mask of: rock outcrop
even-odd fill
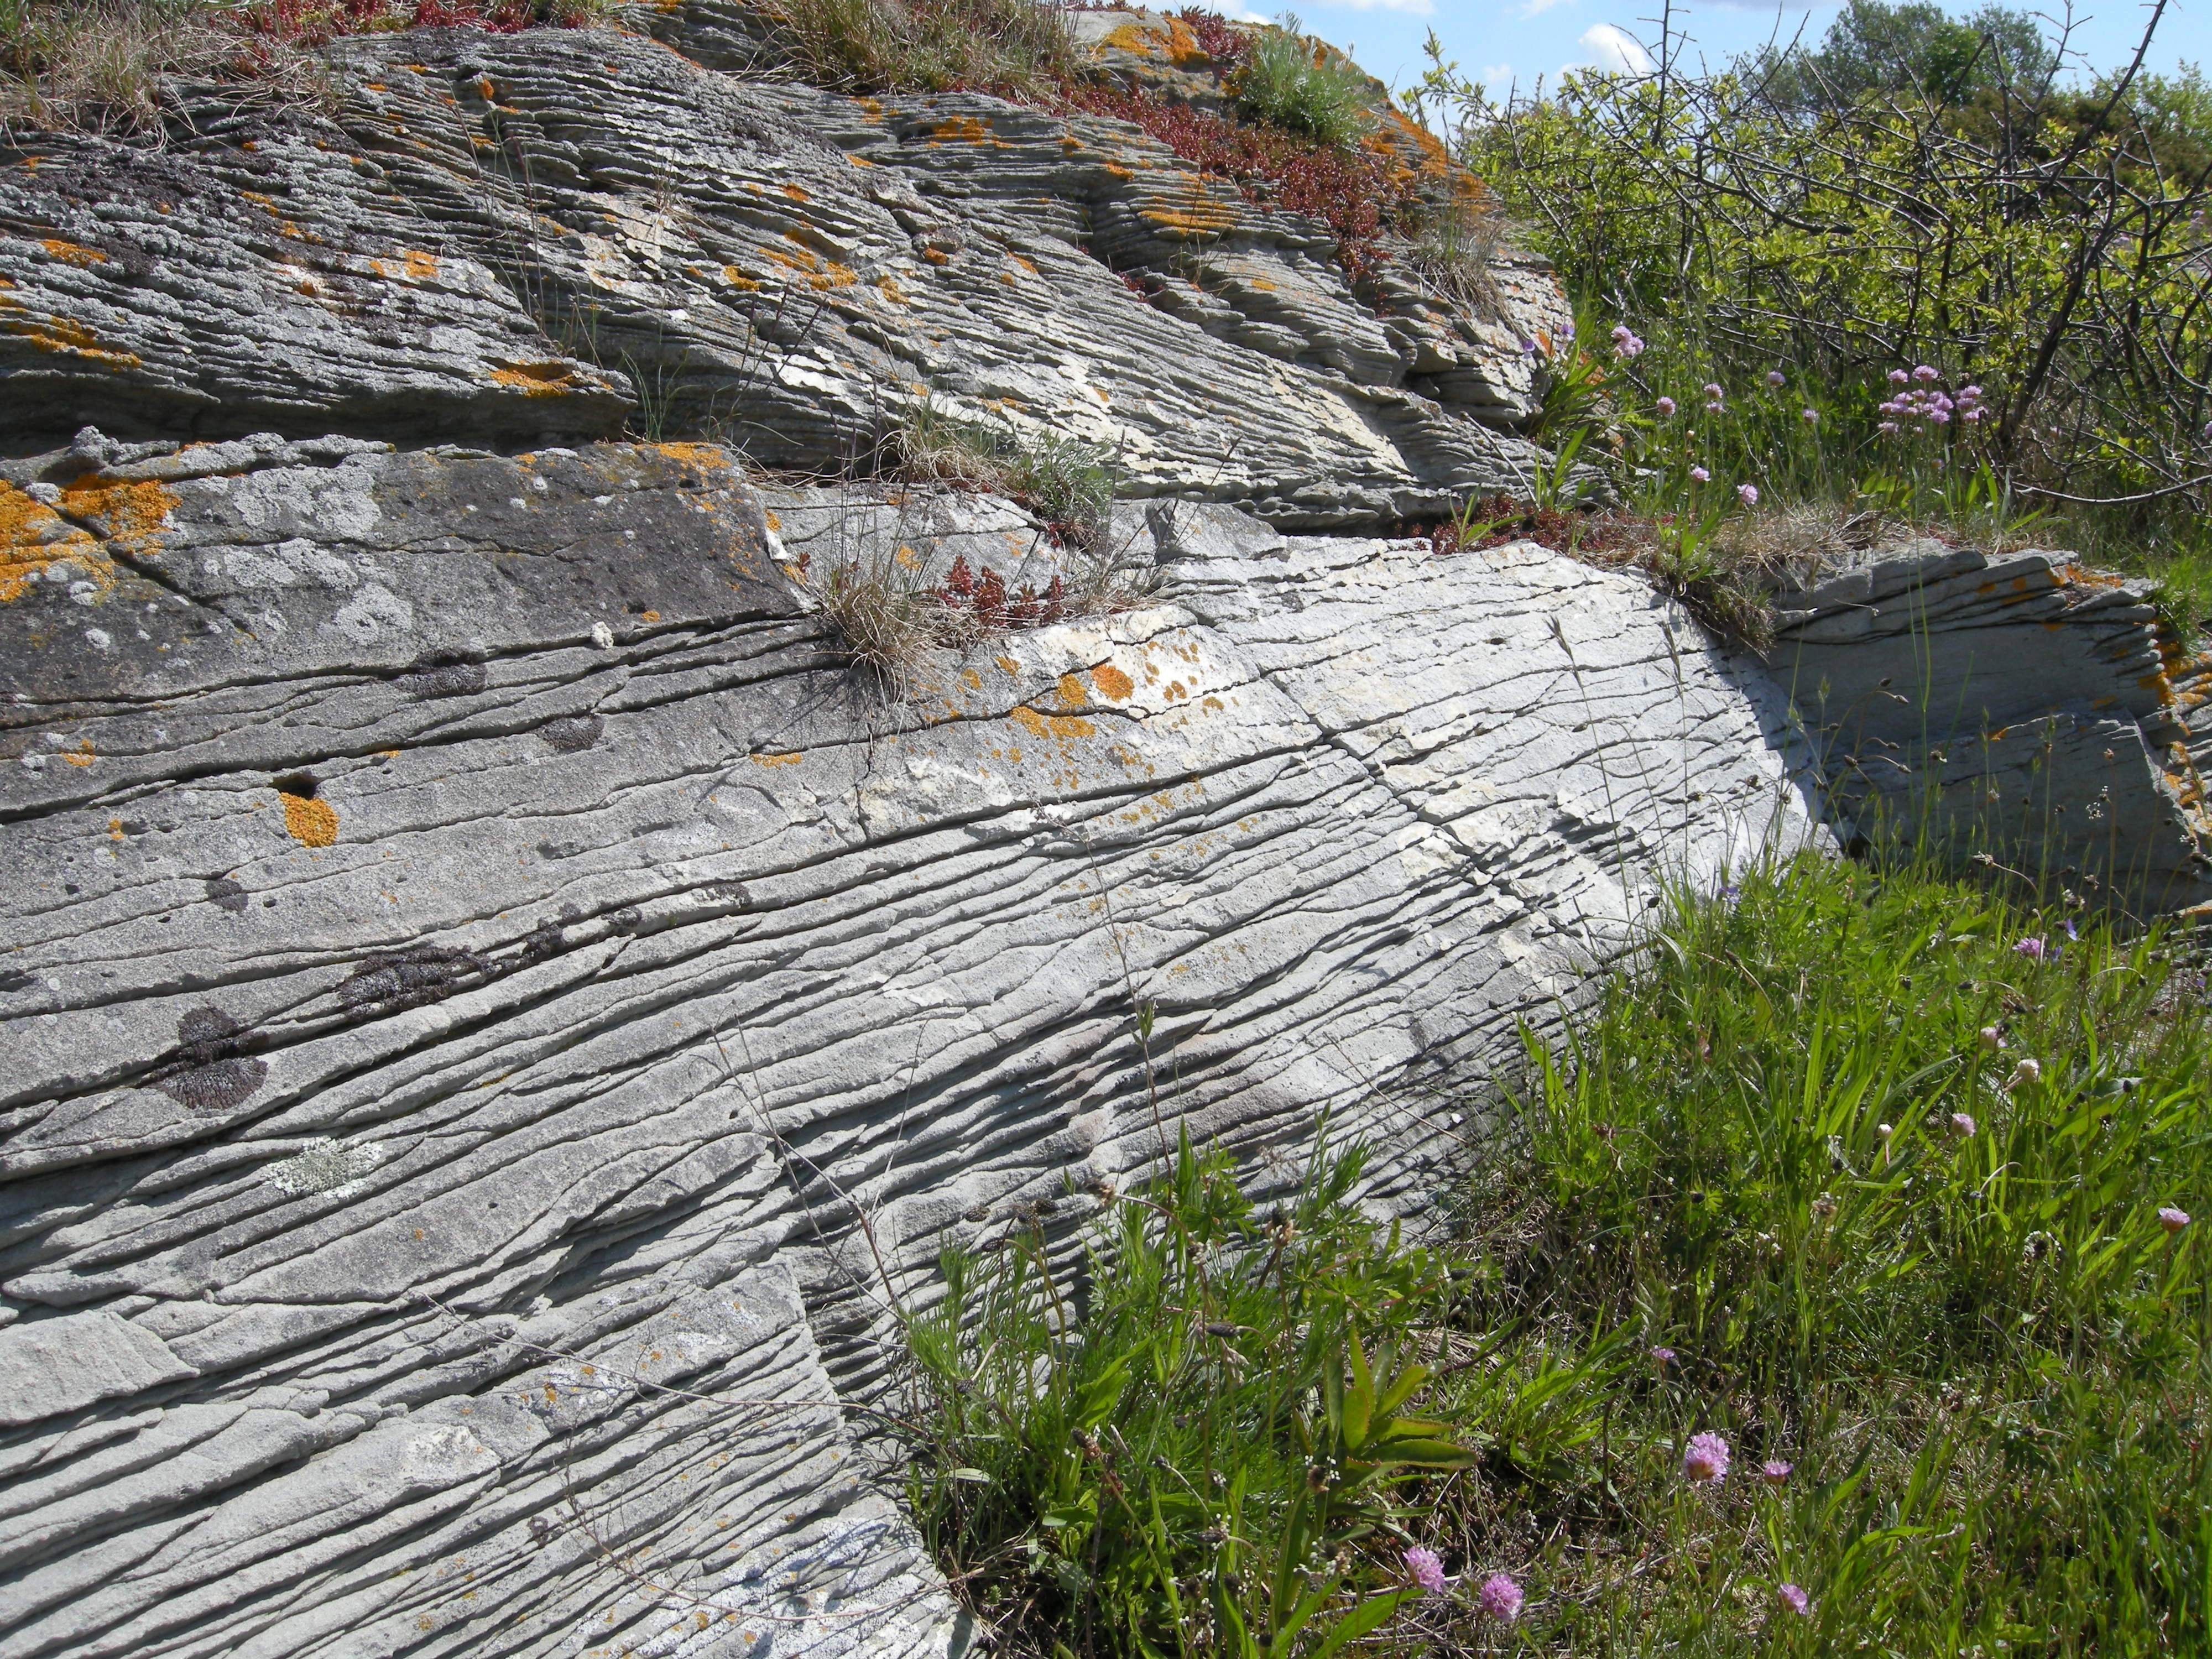
[[[897,1507],[896,1331],[943,1249],[1038,1225],[1062,1243],[1184,1129],[1286,1181],[1321,1121],[1373,1141],[1376,1201],[1420,1212],[1530,1025],[1548,1029],[1675,881],[1710,887],[1762,852],[1820,842],[1830,784],[1868,821],[1871,748],[1926,734],[1861,717],[1914,661],[1936,665],[1915,707],[1966,709],[2112,750],[2111,811],[2167,897],[2198,867],[2158,839],[2197,832],[2202,672],[2160,658],[2142,605],[2045,559],[1993,565],[1929,550],[1796,596],[1780,680],[1641,581],[1521,544],[1440,556],[1402,522],[1524,480],[1560,295],[1541,265],[1504,253],[1480,313],[1393,270],[1348,276],[1325,228],[1195,173],[1133,125],[968,94],[864,99],[750,77],[765,36],[737,0],[678,0],[623,33],[418,31],[333,45],[326,104],[284,112],[203,95],[166,149],[47,134],[0,158],[0,1656],[952,1653],[966,1627]],[[1113,456],[1125,486],[1088,549],[1024,503],[885,481],[885,440],[920,405]],[[931,587],[960,562],[1016,586],[1108,574],[1110,605],[914,657],[889,690],[823,618],[840,571]],[[1084,21],[1102,68],[1201,104],[1218,82],[1161,18]],[[1994,683],[1952,658],[2006,628]]]
[[[1831,810],[1869,842],[1925,837],[1961,863],[1977,857],[2140,916],[2212,908],[2212,822],[2203,780],[2212,762],[2212,658],[2185,658],[2142,587],[2083,568],[2070,553],[2028,550],[1996,556],[1925,543],[1825,571],[1780,596],[1784,611],[1773,668],[1790,692],[1831,792]]]
[[[988,643],[895,705],[833,648],[769,516],[817,545],[843,513],[836,491],[763,500],[708,447],[595,446],[505,457],[272,439],[159,452],[87,435],[7,486],[21,533],[7,636],[6,1182],[0,1263],[9,1512],[0,1654],[662,1651],[712,1628],[732,1651],[941,1650],[957,1623],[919,1569],[838,1412],[884,1378],[893,1301],[925,1294],[934,1253],[1048,1212],[1064,1229],[1146,1163],[1176,1122],[1264,1159],[1297,1156],[1321,1112],[1388,1146],[1381,1187],[1415,1206],[1466,1105],[1453,1091],[1511,1054],[1518,1020],[1547,1020],[1671,874],[1699,879],[1811,826],[1784,764],[1783,698],[1643,586],[1525,545],[1437,560],[1424,541],[1288,538],[1230,509],[1141,505],[1121,520],[1164,584],[1139,609]],[[978,503],[974,538],[1003,538],[1014,508]]]

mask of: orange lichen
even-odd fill
[[[84,269],[106,262],[108,257],[105,253],[60,239],[43,239],[42,245],[47,252],[54,258]]]
[[[325,848],[336,842],[339,820],[333,806],[320,799],[279,791],[287,832],[295,840],[310,848]]]
[[[1071,712],[1085,708],[1089,701],[1087,691],[1079,678],[1073,674],[1061,675],[1058,683],[1058,690],[1060,705],[1064,710]]]
[[[572,369],[567,365],[556,362],[514,362],[493,368],[489,378],[495,384],[520,390],[527,397],[565,396],[574,390]]]
[[[1018,678],[1020,672],[1020,664],[1015,659],[1003,656],[994,657],[994,665],[1004,673],[1012,678]]]
[[[1118,668],[1109,664],[1093,670],[1091,677],[1096,686],[1109,700],[1118,702],[1127,700],[1133,694],[1135,686],[1130,678]]]
[[[153,556],[161,550],[158,539],[179,498],[157,483],[106,480],[88,471],[63,488],[63,510],[70,518],[96,524],[113,544],[130,555]]]
[[[687,465],[726,469],[732,465],[728,457],[721,449],[712,444],[682,441],[667,441],[652,446],[659,453]]]
[[[116,369],[139,366],[141,360],[136,354],[106,349],[86,325],[52,313],[43,324],[22,315],[0,315],[0,327],[25,338],[40,350],[80,356]],[[3,309],[20,313],[21,307],[10,301]]]
[[[988,130],[981,119],[972,116],[951,118],[939,123],[933,129],[934,137],[940,140],[947,139],[981,143],[990,136]]]
[[[1096,728],[1089,720],[1067,714],[1046,715],[1026,706],[1018,706],[1009,712],[1012,718],[1039,739],[1055,738],[1063,739],[1095,735]]]
[[[811,196],[804,188],[795,183],[787,182],[781,187],[784,194],[793,202],[803,204],[811,201]]]
[[[434,279],[439,273],[440,263],[435,257],[425,252],[415,250],[403,250],[405,273],[410,279],[423,281]]]
[[[731,264],[722,267],[722,273],[726,282],[732,287],[744,292],[757,291],[763,286],[760,281],[748,275],[739,266]]]
[[[752,755],[750,758],[757,764],[767,768],[775,768],[798,765],[803,761],[803,755],[800,751],[780,754],[759,753]]]
[[[100,544],[82,531],[66,526],[59,514],[5,482],[0,482],[0,603],[10,603],[21,598],[33,582],[44,578],[53,565],[64,561],[83,570],[103,598],[114,586],[114,568]]]

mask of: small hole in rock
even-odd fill
[[[277,793],[302,799],[315,799],[319,783],[310,773],[300,772],[273,777],[270,785]]]

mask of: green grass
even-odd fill
[[[1159,1182],[1109,1201],[1079,1261],[1051,1258],[1036,1222],[1017,1224],[995,1254],[947,1261],[951,1300],[914,1327],[919,1413],[933,1426],[913,1462],[915,1510],[940,1558],[1012,1653],[1316,1655],[1352,1620],[1376,1621],[1346,1652],[2089,1654],[2203,1652],[2212,1642],[2212,1496],[2203,1447],[2211,1307],[2198,1222],[2171,1233],[2157,1212],[2212,1200],[2212,1035],[2201,977],[2159,935],[2129,939],[1949,882],[1808,859],[1741,877],[1741,893],[1682,898],[1635,968],[1613,976],[1556,1055],[1534,1046],[1476,1173],[1444,1194],[1449,1235],[1412,1246],[1352,1205],[1357,1151],[1318,1153],[1296,1201],[1261,1214],[1238,1198],[1225,1164],[1183,1152]],[[1369,1435],[1395,1412],[1420,1457],[1394,1466],[1343,1447],[1365,1371],[1374,1396],[1410,1379],[1404,1400],[1368,1407]],[[1685,1445],[1710,1431],[1734,1449],[1729,1476],[1710,1486],[1684,1478]],[[1502,1571],[1528,1596],[1510,1628],[1477,1609],[1476,1587]],[[1415,1595],[1403,1551],[1433,1547],[1454,1578],[1443,1595]],[[1802,1617],[1779,1599],[1784,1583],[1810,1597]]]

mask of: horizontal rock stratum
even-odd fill
[[[933,1297],[937,1253],[1038,1226],[1061,1246],[1182,1133],[1235,1151],[1261,1188],[1291,1178],[1321,1123],[1371,1142],[1374,1200],[1424,1216],[1505,1077],[1680,883],[1708,890],[1764,853],[1876,835],[1922,782],[1968,845],[2034,854],[2135,909],[2204,902],[2208,667],[2179,653],[2140,594],[2051,556],[1896,550],[1792,590],[1771,663],[1735,653],[1645,581],[1520,542],[1445,555],[1407,522],[1532,477],[1531,425],[1568,313],[1541,263],[1502,252],[1480,313],[1391,266],[1352,276],[1328,228],[1195,172],[1133,125],[964,93],[863,99],[760,77],[758,14],[738,0],[681,0],[620,31],[416,31],[331,46],[329,100],[291,112],[195,91],[167,145],[31,133],[0,153],[0,1657],[956,1654],[968,1628],[899,1509],[898,1316]],[[945,582],[956,562],[1017,587],[1111,565],[1112,604],[874,672],[824,617],[840,571]],[[886,449],[918,406],[1111,459],[1121,486],[1086,550],[1035,504],[885,478]],[[1168,20],[1120,13],[1080,24],[1102,72],[1218,105],[1218,76]]]

